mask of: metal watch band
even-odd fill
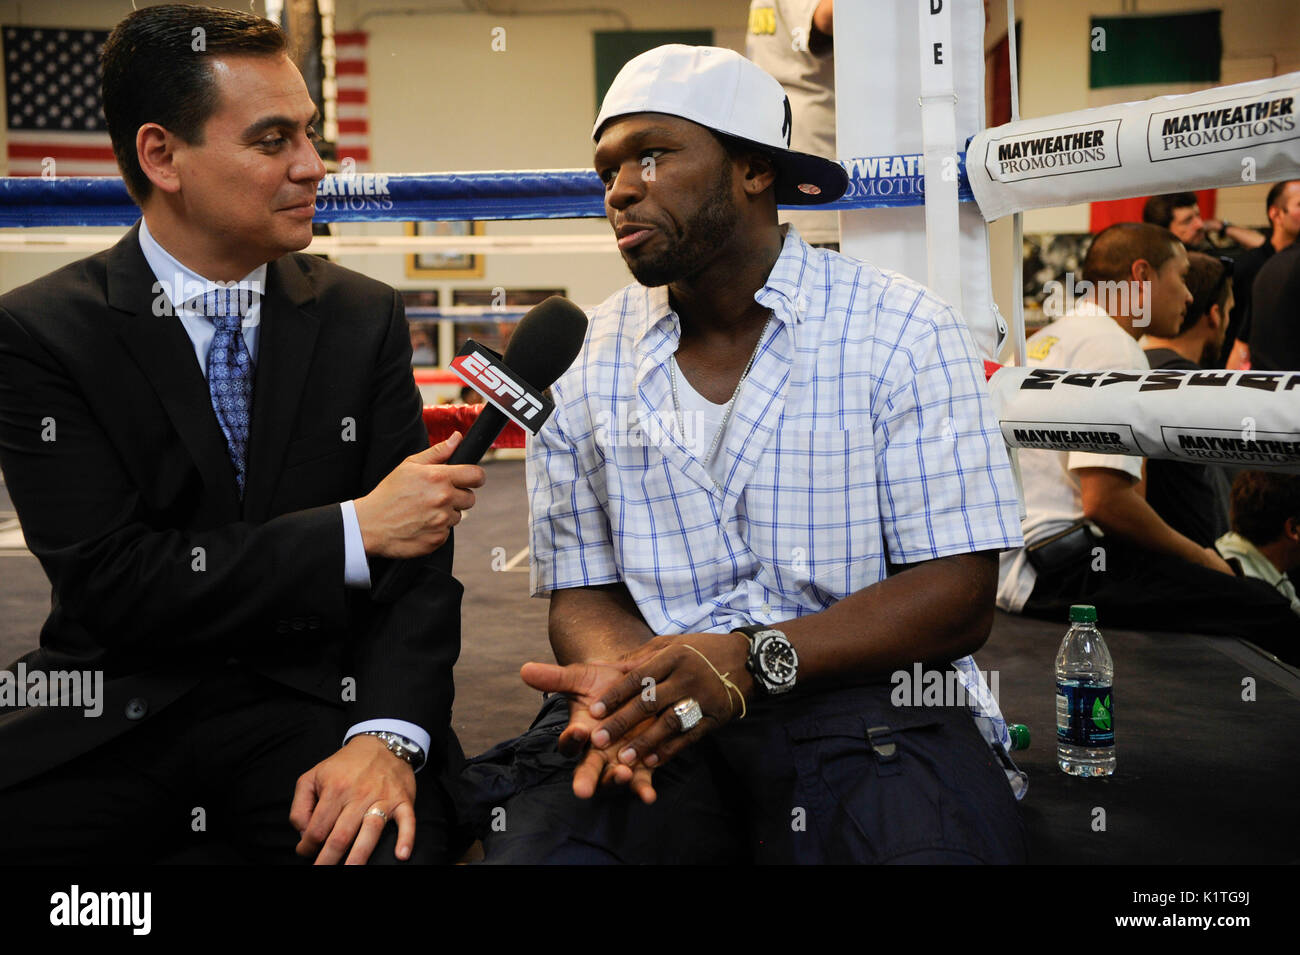
[[[387,731],[377,730],[364,730],[354,735],[370,735],[379,738],[391,753],[407,762],[414,769],[418,769],[423,765],[425,758],[423,751],[415,742],[401,735]]]

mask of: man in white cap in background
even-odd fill
[[[556,411],[528,449],[533,593],[550,596],[550,638],[558,665],[527,663],[524,680],[551,694],[529,732],[480,756],[465,776],[470,812],[481,826],[487,862],[1011,862],[1024,860],[1025,846],[1003,750],[1006,726],[968,655],[988,638],[1000,550],[1021,544],[1015,491],[973,344],[959,315],[902,275],[810,246],[777,219],[777,204],[820,204],[840,197],[848,181],[836,162],[789,150],[790,106],[777,81],[736,53],[721,48],[669,45],[633,58],[613,81],[594,127],[596,165],[621,253],[637,280],[594,310],[582,354],[554,387]],[[919,663],[948,677],[949,698],[920,705],[890,677]]]

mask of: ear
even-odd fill
[[[1147,260],[1139,258],[1133,261],[1130,268],[1130,276],[1132,280],[1141,283],[1149,282],[1155,275],[1155,271]]]
[[[1300,520],[1295,517],[1286,518],[1283,529],[1284,535],[1289,539],[1294,542],[1300,543]]]
[[[1210,320],[1210,329],[1215,330],[1224,325],[1225,321],[1220,304],[1214,303],[1206,313]]]
[[[142,170],[156,189],[164,192],[175,193],[180,191],[180,176],[175,160],[175,148],[179,140],[165,128],[155,123],[145,123],[137,131],[135,141],[137,158]]]
[[[775,167],[768,158],[758,153],[749,153],[744,161],[742,183],[745,192],[752,196],[758,196],[774,184],[777,176]]]

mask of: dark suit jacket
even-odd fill
[[[0,297],[0,463],[28,544],[52,583],[51,609],[37,649],[23,658],[28,670],[103,670],[105,710],[97,719],[63,706],[0,711],[0,787],[10,785],[88,751],[154,715],[232,657],[272,679],[338,706],[341,725],[382,716],[415,722],[432,733],[431,770],[458,750],[450,731],[453,665],[458,655],[461,586],[451,575],[452,542],[419,561],[371,561],[372,591],[345,589],[343,525],[339,502],[365,495],[406,456],[428,446],[421,401],[411,373],[409,335],[401,298],[386,285],[309,255],[291,254],[269,264],[263,299],[244,499],[239,498],[232,464],[191,341],[176,316],[155,314],[156,280],[139,247],[138,225],[116,245]]]

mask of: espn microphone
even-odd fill
[[[581,348],[588,324],[585,313],[575,303],[561,296],[551,296],[531,309],[519,322],[501,359],[493,360],[494,354],[470,341],[453,363],[452,371],[485,396],[487,403],[450,458],[448,464],[474,464],[481,459],[512,417],[535,434],[550,412],[540,396],[573,362]],[[503,408],[509,406],[515,411],[509,415]]]

